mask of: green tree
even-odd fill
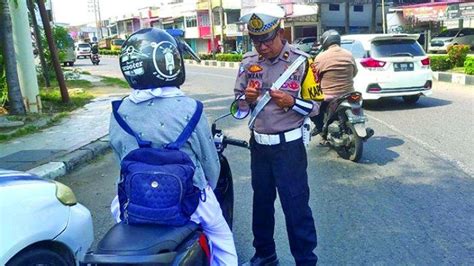
[[[65,49],[69,46],[74,45],[70,43],[72,40],[67,29],[59,26],[56,26],[52,28],[53,37],[58,51],[59,62],[65,58],[66,54]],[[47,72],[51,74],[49,75],[54,77],[54,73],[52,62],[51,53],[49,49],[44,49],[44,55],[46,59],[47,64]],[[48,47],[48,43],[44,34],[41,34],[42,47]]]
[[[19,82],[17,70],[16,58],[13,43],[13,38],[12,25],[9,6],[9,0],[0,0],[0,22],[0,40],[2,48],[6,75],[6,80],[8,89],[9,111],[11,114],[22,115],[26,115],[26,110],[24,105]]]

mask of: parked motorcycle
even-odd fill
[[[190,221],[185,226],[175,227],[159,225],[130,225],[122,222],[114,225],[106,234],[98,244],[96,249],[87,253],[80,265],[100,265],[121,264],[134,265],[141,264],[164,265],[209,265],[211,252],[206,235],[197,224]],[[221,165],[221,170],[215,193],[223,211],[224,216],[228,224],[232,228],[234,196],[232,175],[228,160],[224,155],[224,151],[227,145],[231,145],[248,148],[248,142],[235,139],[225,136],[222,130],[217,128],[217,121],[231,115],[238,119],[242,119],[249,115],[241,111],[237,112],[237,101],[231,105],[231,112],[216,119],[212,125],[212,130]]]
[[[321,133],[321,137],[328,142],[331,147],[333,147],[342,158],[357,162],[361,159],[363,151],[363,143],[374,134],[374,130],[365,126],[367,119],[363,112],[362,105],[362,95],[358,92],[351,92],[340,96],[329,103],[324,122],[323,129]]]
[[[99,65],[100,59],[99,54],[93,53],[95,54],[92,54],[90,58],[93,65]]]

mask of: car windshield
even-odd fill
[[[458,30],[447,30],[445,31],[444,31],[438,34],[436,37],[455,37],[458,32]]]
[[[125,41],[126,40],[115,40],[111,43],[113,43],[113,45],[121,46]]]
[[[78,47],[83,48],[90,48],[90,45],[85,43],[81,44],[79,44]]]
[[[357,59],[366,57],[367,52],[365,50],[363,46],[359,41],[348,40],[344,40],[341,42],[341,46],[342,48],[347,50],[352,53],[353,57]]]
[[[371,43],[371,57],[386,57],[407,56],[411,57],[416,56],[423,56],[426,54],[416,40],[404,39],[391,39],[389,40],[376,40]]]

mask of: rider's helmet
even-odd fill
[[[120,58],[120,68],[126,80],[133,89],[149,89],[167,86],[174,86],[178,87],[184,83],[185,77],[185,71],[182,56],[175,39],[165,31],[154,28],[145,28],[134,33],[123,43]]]
[[[336,44],[340,46],[341,42],[341,37],[339,33],[335,30],[328,30],[323,33],[320,38],[320,43],[322,47],[323,50],[327,50],[331,45]]]

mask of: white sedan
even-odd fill
[[[403,97],[404,101],[411,104],[416,103],[421,95],[427,96],[432,94],[432,72],[430,66],[430,60],[422,48],[417,41],[419,35],[415,34],[369,34],[365,35],[348,35],[342,36],[341,46],[352,53],[356,61],[359,72],[354,79],[354,86],[355,90],[361,92],[364,100],[376,100],[385,97]]]
[[[75,265],[86,253],[93,241],[93,231],[91,215],[87,209],[76,201],[75,195],[70,188],[58,182],[40,178],[31,174],[0,169],[0,265]]]

